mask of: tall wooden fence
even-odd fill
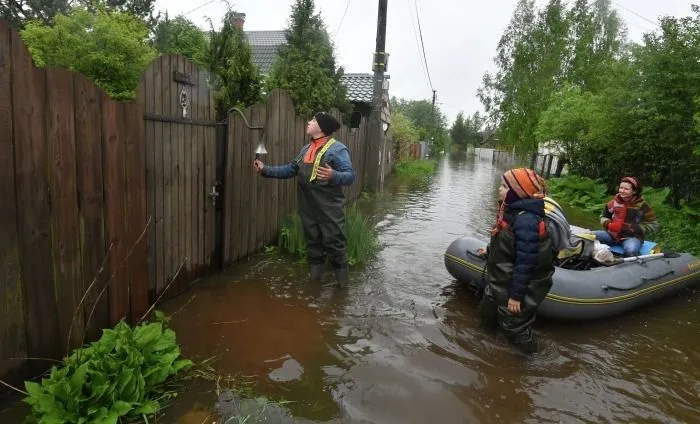
[[[123,319],[136,323],[158,297],[181,294],[191,282],[258,251],[275,240],[281,218],[293,212],[296,204],[295,180],[262,179],[253,168],[254,151],[262,138],[269,153],[262,160],[271,165],[289,162],[309,139],[305,134],[305,119],[297,117],[288,93],[275,89],[264,103],[243,111],[249,125],[263,129],[249,129],[239,113],[231,113],[224,122],[217,122],[208,74],[181,56],[163,56],[153,61],[142,76],[135,102],[115,102],[84,76],[57,68],[36,69],[23,42],[3,19],[0,24],[0,169],[0,379],[16,384],[45,370],[50,362],[26,358],[59,359],[71,349],[100,335],[100,330]],[[349,199],[359,196],[364,185],[368,161],[368,122],[363,118],[359,128],[342,127],[336,137],[348,146],[357,176],[355,183],[345,189]]]
[[[114,102],[83,76],[55,68],[37,69],[19,35],[0,19],[0,200],[0,368],[0,378],[27,376],[45,368],[47,362],[33,361],[28,366],[25,358],[58,358],[82,342],[85,331],[91,337],[123,317],[138,317],[148,309],[146,239],[137,242],[147,223],[142,107],[136,102]]]

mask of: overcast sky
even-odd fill
[[[432,91],[422,62],[416,17],[417,6],[430,79],[442,110],[451,122],[460,110],[468,114],[484,109],[475,94],[485,71],[494,69],[493,59],[499,39],[510,19],[517,0],[489,0],[485,1],[463,0],[388,0],[386,50],[389,54],[390,95],[413,99],[432,99]],[[370,73],[372,56],[376,43],[377,0],[316,0],[316,5],[335,41],[337,62],[344,67],[346,72]],[[627,26],[630,40],[640,41],[643,33],[653,30],[658,17],[663,15],[690,16],[692,0],[613,0],[612,2]],[[286,28],[293,0],[237,0],[231,4],[235,10],[246,13],[245,30],[280,30]],[[226,10],[225,3],[220,0],[156,0],[155,7],[172,15],[184,14],[200,27],[209,28],[205,18],[210,17],[217,26]],[[546,0],[537,0],[538,5],[546,4]]]

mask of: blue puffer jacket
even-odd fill
[[[490,283],[500,288],[503,292],[507,292],[509,297],[515,300],[522,300],[527,296],[531,296],[538,304],[542,300],[551,286],[552,282],[551,278],[554,271],[554,261],[555,253],[552,247],[551,238],[544,228],[544,201],[540,199],[524,199],[515,201],[505,206],[503,217],[503,226],[492,238],[489,244],[487,266]]]
[[[334,143],[326,151],[322,159],[322,164],[328,164],[333,170],[333,175],[327,185],[336,186],[342,186],[351,185],[355,179],[355,174],[347,147],[341,142],[336,139]],[[290,162],[284,165],[278,166],[264,166],[261,173],[263,177],[284,179],[293,177],[299,175],[299,165],[302,161],[311,144],[309,143],[302,147],[302,148],[297,156]]]

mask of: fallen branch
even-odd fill
[[[177,278],[187,259],[186,257],[181,263],[172,279],[164,289],[157,299],[156,299],[152,305],[141,318],[137,323],[141,323],[150,313],[155,307],[162,298],[169,288]]]
[[[28,393],[9,384],[0,379],[0,383],[8,388],[26,396],[30,396],[29,395]]]

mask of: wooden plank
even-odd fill
[[[146,150],[146,144],[144,140],[144,112],[142,106],[135,102],[127,102],[122,105],[124,110],[122,124],[125,131],[125,163],[124,168],[126,172],[126,209],[127,213],[126,228],[126,246],[133,251],[128,260],[129,284],[129,301],[132,323],[136,324],[149,308],[148,257],[148,237],[141,235],[147,232],[152,224],[148,219],[147,214]]]
[[[185,143],[185,131],[186,125],[182,124],[177,124],[177,161],[176,169],[178,178],[176,187],[177,199],[177,221],[175,229],[178,256],[176,259],[176,268],[184,264],[171,294],[178,293],[184,291],[187,281],[188,266],[186,246],[186,217],[188,205],[186,203],[186,198],[185,163],[184,159]],[[173,115],[182,117],[182,110],[180,106],[180,90],[185,87],[179,83],[177,93],[177,111],[178,115]],[[178,71],[186,73],[184,57],[177,55]]]
[[[196,257],[196,263],[199,268],[205,265],[205,225],[206,207],[205,202],[211,201],[206,197],[207,189],[205,182],[203,168],[203,163],[206,145],[206,139],[209,129],[202,126],[198,127],[197,141],[194,145],[194,153],[196,180],[195,187],[197,210],[196,230],[197,240],[196,248],[197,252]],[[209,103],[208,88],[206,80],[207,72],[197,67],[198,71],[197,82],[197,109],[199,118],[209,120]]]
[[[190,268],[189,282],[199,277],[201,272],[197,266],[197,252],[196,248],[197,232],[197,228],[196,223],[199,212],[199,205],[196,200],[196,147],[199,143],[199,139],[198,135],[200,126],[190,125],[189,132],[186,143],[186,151],[188,200],[189,213],[188,220],[188,245],[187,249]],[[197,99],[199,86],[194,84],[190,91],[190,112],[192,119],[200,119]],[[189,64],[189,71],[193,81],[197,84],[198,80],[198,69],[191,61]]]
[[[46,134],[46,82],[44,69],[35,69],[28,51],[17,33],[11,32],[11,50],[13,57],[11,68],[12,80],[13,122],[15,157],[15,178],[16,190],[19,231],[18,235],[20,264],[25,293],[28,353],[29,357],[58,358],[61,354],[57,307],[54,295],[54,290],[51,251],[50,220],[50,198],[48,180],[48,148]],[[44,370],[48,365],[34,360],[30,365],[30,372],[35,374]]]
[[[268,158],[275,163],[284,163],[285,159],[282,150],[280,131],[281,130],[280,109],[280,90],[278,89],[272,91],[268,99],[266,110],[266,116],[264,141],[269,153]],[[270,244],[276,237],[277,230],[279,223],[279,192],[282,185],[281,180],[276,180],[261,181],[265,188],[270,193],[265,207],[268,219],[265,237],[265,244]]]
[[[232,204],[232,220],[235,224],[236,231],[232,235],[233,239],[237,246],[235,256],[236,261],[243,257],[247,254],[247,249],[248,225],[246,211],[248,186],[244,185],[248,182],[244,179],[243,166],[243,158],[246,151],[243,139],[246,128],[241,116],[229,115],[229,122],[233,123],[234,136],[232,141],[234,145],[234,166],[233,164],[234,175],[232,183],[237,196],[234,196],[235,203]]]
[[[127,246],[125,218],[125,210],[124,141],[125,135],[122,126],[124,119],[124,105],[104,97],[102,118],[104,147],[104,171],[105,223],[107,238],[112,247],[109,253],[109,262],[111,273],[108,285],[110,326],[114,325],[123,318],[129,321],[129,296],[128,273],[125,262],[127,251],[132,246]]]
[[[88,78],[79,74],[74,74],[75,124],[77,175],[81,229],[81,273],[86,293],[84,304],[86,334],[89,340],[98,339],[102,329],[109,326],[109,306],[107,296],[99,296],[110,273],[107,267],[103,268],[106,245],[104,227],[104,205],[102,151],[102,99],[105,93],[93,84]]]
[[[51,218],[54,279],[62,352],[67,355],[71,349],[81,345],[84,328],[84,312],[81,306],[79,311],[78,306],[84,292],[81,274],[77,187],[75,139],[75,124],[73,94],[73,76],[71,72],[58,68],[50,68],[46,70],[47,84],[47,132],[50,162],[49,167],[51,191],[52,219]],[[67,338],[70,332],[70,342]]]
[[[246,172],[247,166],[250,162],[250,158],[253,157],[254,150],[253,143],[251,139],[252,131],[246,127],[244,130],[243,144],[242,167],[241,171],[243,177],[241,181],[244,188],[244,206],[241,218],[245,220],[247,230],[246,235],[247,245],[246,243],[245,257],[247,257],[255,251],[257,225],[257,198],[256,194],[258,177],[249,172]],[[245,111],[246,120],[250,123],[253,119],[251,107]]]
[[[163,247],[164,269],[159,294],[163,291],[174,275],[173,242],[172,224],[173,220],[173,174],[172,169],[173,137],[176,133],[175,124],[169,123],[163,123],[163,189]],[[162,68],[162,104],[164,116],[172,116],[171,105],[173,96],[172,92],[176,91],[172,77],[172,61],[175,59],[171,55],[166,56],[162,56],[163,61]]]
[[[0,199],[4,199],[0,204],[0,377],[12,384],[18,384],[27,374],[27,360],[10,358],[27,358],[27,338],[19,252],[18,230],[15,194],[14,146],[13,139],[12,70],[11,31],[7,22],[0,19],[0,135],[0,151],[4,152],[0,156]]]
[[[225,205],[224,203],[223,229],[224,233],[223,240],[223,262],[224,266],[230,265],[236,260],[238,252],[238,245],[233,237],[239,230],[237,223],[234,219],[234,213],[233,208],[239,203],[240,191],[240,185],[236,184],[237,170],[236,162],[240,155],[235,142],[235,122],[229,114],[227,129],[226,165],[223,189],[225,192],[224,197]]]
[[[216,183],[216,151],[217,147],[216,132],[216,128],[207,128],[207,136],[204,141],[204,151],[203,166],[205,186],[205,193],[211,192],[211,187]],[[210,198],[208,197],[204,199],[205,211],[205,232],[204,247],[205,251],[204,262],[208,267],[212,267],[214,261],[215,231],[215,219],[216,213]],[[216,116],[215,108],[213,102],[210,100],[209,105],[209,115],[208,120],[214,120]],[[211,91],[207,97],[211,100]]]
[[[155,196],[156,189],[155,172],[155,154],[154,141],[156,121],[146,121],[144,124],[143,142],[145,143],[147,195],[147,216],[151,219],[147,234],[147,241],[149,298],[155,300],[157,296],[156,293],[156,246],[157,242],[156,235]],[[154,79],[155,73],[155,68],[160,65],[157,59],[150,64],[146,71],[142,76],[137,97],[138,101],[142,106],[145,113],[156,114],[155,107]]]
[[[250,164],[254,158],[254,153],[260,140],[260,130],[250,130],[251,149],[253,150],[246,166],[256,188],[254,192],[256,197],[256,207],[250,219],[257,224],[256,237],[253,252],[260,252],[269,240],[271,217],[277,211],[271,210],[269,201],[272,196],[272,185],[264,183],[253,171]],[[254,120],[251,122],[251,126],[265,126],[266,120],[266,106],[259,104],[254,106],[251,111]],[[266,181],[275,183],[278,180]]]
[[[192,201],[191,149],[194,141],[193,136],[194,125],[184,125],[184,131],[182,151],[184,184],[182,185],[184,210],[183,213],[184,222],[180,230],[183,234],[183,248],[187,261],[184,275],[185,285],[194,279],[194,271],[192,257],[193,253],[192,248],[192,240],[194,232],[192,228],[192,219],[195,207]],[[191,119],[196,119],[196,115],[191,100],[195,93],[193,86],[186,87],[190,102],[187,112],[187,116]],[[189,60],[184,60],[184,70],[186,74],[192,76],[193,69],[192,64]]]
[[[165,277],[166,273],[165,266],[166,262],[165,258],[164,203],[164,191],[165,183],[164,160],[165,132],[164,128],[168,125],[160,122],[154,122],[153,150],[154,200],[154,206],[152,210],[155,220],[155,258],[156,267],[155,288],[156,298],[161,292],[165,284]],[[153,65],[153,79],[154,113],[162,115],[164,110],[163,101],[164,96],[163,71],[166,56],[162,56],[157,59]]]

